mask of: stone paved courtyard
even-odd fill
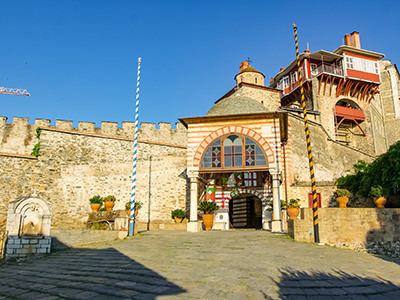
[[[400,261],[392,261],[374,256],[326,246],[294,242],[284,235],[277,235],[262,231],[248,230],[246,231],[210,232],[192,233],[171,231],[143,233],[136,237],[105,243],[93,244],[85,248],[77,248],[56,252],[36,260],[0,264],[0,299],[191,299],[400,299]]]

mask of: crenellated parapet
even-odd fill
[[[118,122],[101,122],[101,127],[96,127],[94,122],[79,122],[77,127],[73,127],[73,121],[67,120],[56,120],[56,126],[50,125],[50,120],[46,119],[35,119],[34,124],[29,124],[29,118],[14,117],[11,123],[7,123],[8,118],[0,115],[0,152],[30,154],[34,145],[38,142],[36,138],[36,128],[39,127],[45,130],[56,130],[60,132],[70,133],[76,133],[93,134],[94,136],[115,137],[134,139],[134,122],[122,122],[122,127],[118,127]],[[141,123],[138,134],[139,142],[142,141],[165,143],[186,146],[187,142],[187,137],[186,128],[180,123],[176,123],[176,128],[172,128],[171,123],[160,122],[157,129],[155,123]]]

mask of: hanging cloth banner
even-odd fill
[[[215,188],[213,187],[208,187],[206,191],[206,200],[209,201],[213,201],[214,203],[215,199]]]

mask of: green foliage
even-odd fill
[[[92,228],[96,230],[100,230],[101,228],[100,224],[96,222],[94,224],[93,222]]]
[[[288,206],[288,202],[283,200],[280,200],[281,208],[281,210],[286,210]],[[273,200],[271,200],[267,202],[267,211],[273,211]]]
[[[345,189],[337,189],[335,193],[335,196],[338,197],[349,197],[351,196],[351,192],[349,190]]]
[[[102,205],[104,200],[103,199],[101,196],[97,195],[93,196],[93,197],[89,199],[89,202],[92,204],[98,204]]]
[[[370,164],[360,161],[354,166],[355,174],[342,177],[337,180],[337,184],[338,188],[345,188],[351,191],[354,195],[368,197],[372,187],[381,186],[383,195],[400,195],[400,141],[391,146],[387,152],[379,157]]]
[[[292,198],[294,199],[290,199],[288,204],[287,207],[296,208],[300,208],[300,203],[299,205],[300,199],[298,198]]]
[[[109,195],[103,198],[104,202],[109,201],[115,202],[116,201],[116,197],[112,195]]]
[[[36,136],[39,140],[41,134],[41,130],[43,130],[39,127],[37,127],[36,130]]]
[[[134,205],[134,209],[136,209],[140,210],[142,208],[143,204],[141,201],[135,201]]]
[[[371,187],[371,189],[369,193],[369,196],[375,198],[379,198],[383,196],[383,190],[382,186],[379,185]]]
[[[134,208],[140,210],[142,208],[143,204],[141,201],[135,201],[134,206]],[[126,210],[130,210],[131,208],[131,202],[129,201],[125,203],[125,208]]]
[[[202,211],[205,214],[212,214],[219,209],[218,205],[214,202],[204,201],[200,203],[198,207],[198,210]]]
[[[184,213],[186,212],[181,209],[176,209],[172,211],[171,212],[171,216],[173,220],[175,218],[173,217],[181,218],[185,218],[186,214]]]
[[[39,154],[40,148],[40,142],[39,142],[35,144],[32,150],[31,156],[32,155],[36,157],[40,156],[40,152]],[[41,132],[41,128],[39,127],[37,127],[36,130],[36,136],[39,140]]]
[[[40,148],[40,142],[38,142],[38,143],[34,145],[31,155],[35,156],[36,157],[40,156],[40,152],[39,154]]]

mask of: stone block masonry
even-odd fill
[[[53,208],[52,228],[67,229],[85,229],[90,206],[88,199],[94,195],[114,195],[117,199],[115,209],[124,209],[124,204],[130,200],[133,152],[133,122],[123,122],[122,128],[117,128],[117,123],[103,122],[101,128],[95,128],[94,123],[80,122],[78,128],[72,128],[72,121],[57,121],[55,126],[49,126],[49,120],[36,120],[35,125],[29,125],[27,119],[22,120],[15,118],[13,124],[6,124],[2,117],[0,127],[0,151],[10,153],[15,151],[23,153],[13,155],[0,153],[0,168],[5,171],[0,173],[0,213],[0,225],[5,223],[5,214],[9,202],[36,192],[40,197],[50,202]],[[140,222],[157,221],[170,221],[170,211],[179,208],[186,209],[186,129],[178,123],[175,130],[168,123],[160,123],[158,130],[154,124],[143,123],[139,132],[137,178],[137,200],[143,202],[143,206],[138,217]],[[10,145],[20,145],[27,136],[31,135],[32,147],[37,141],[35,129],[38,125],[42,128],[40,139],[40,155],[37,159],[28,155],[33,150],[27,146],[14,147]],[[16,132],[10,134],[11,130],[16,130],[16,119],[23,138],[14,138]]]
[[[0,116],[0,152],[19,154],[31,154],[33,147],[37,142],[36,136],[36,128],[39,127],[49,130],[59,130],[64,132],[71,131],[77,133],[90,133],[103,136],[111,137],[130,138],[134,138],[134,122],[122,122],[122,128],[119,128],[117,122],[102,122],[100,127],[95,127],[95,124],[91,122],[79,122],[77,128],[73,127],[73,122],[65,120],[57,120],[55,126],[50,126],[50,120],[44,119],[35,119],[34,124],[29,124],[28,118],[24,118],[14,117],[12,123],[7,123],[7,117]],[[182,145],[186,146],[186,128],[180,123],[175,123],[176,127],[174,130],[170,123],[161,122],[157,130],[154,123],[142,123],[139,132],[139,140]]]
[[[30,237],[26,236],[22,238],[17,236],[10,236],[7,241],[6,258],[13,258],[24,257],[29,254],[46,254],[50,253],[51,245],[51,237],[47,236],[36,236]]]
[[[348,248],[376,253],[383,249],[385,253],[380,253],[396,257],[400,257],[400,252],[399,248],[400,242],[400,232],[397,230],[400,226],[400,208],[321,208],[318,210],[319,216],[319,220],[320,242],[334,246]],[[297,241],[308,242],[313,242],[313,214],[311,208],[301,209],[301,216],[299,220],[289,220],[288,225],[288,234]]]

